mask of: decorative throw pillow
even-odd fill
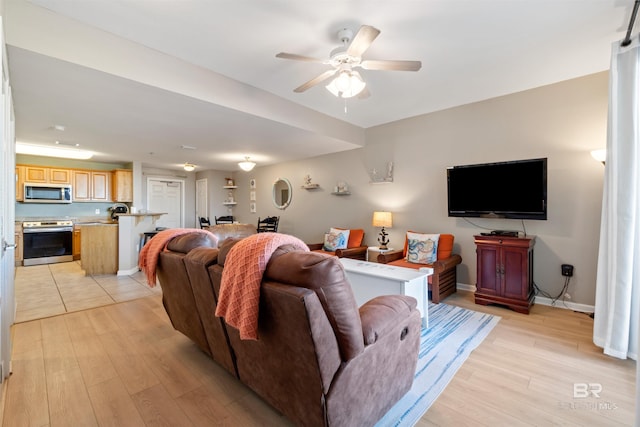
[[[338,230],[332,228],[329,233],[325,234],[324,243],[323,249],[327,251],[334,251],[338,249],[346,249],[349,237],[349,230]]]
[[[406,260],[411,263],[422,264],[431,264],[437,260],[437,248],[438,246],[439,234],[422,234],[407,232],[407,251]]]

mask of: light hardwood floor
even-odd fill
[[[18,324],[13,327],[13,373],[8,381],[3,418],[3,426],[89,426],[93,425],[138,426],[162,425],[179,426],[277,426],[291,424],[216,364],[185,337],[172,329],[158,295],[145,298]],[[536,305],[530,315],[517,314],[503,308],[475,306],[472,293],[460,292],[444,302],[502,316],[501,321],[469,358],[434,404],[419,422],[418,426],[507,426],[530,425],[620,426],[632,424],[635,405],[635,362],[608,358],[591,343],[592,318],[566,310]],[[574,383],[598,383],[603,386],[599,398],[573,398]]]

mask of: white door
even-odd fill
[[[149,178],[147,184],[148,211],[153,213],[157,212],[164,213],[156,222],[156,227],[177,228],[184,227],[183,213],[184,211],[183,189],[184,182],[179,180],[170,180],[154,178]]]
[[[199,218],[202,217],[206,218],[209,216],[208,211],[207,181],[207,179],[200,179],[196,181],[196,225],[199,225]]]
[[[11,347],[10,328],[14,321],[15,308],[14,289],[15,243],[14,227],[15,215],[15,137],[14,133],[15,125],[11,92],[6,64],[6,53],[4,48],[3,29],[0,20],[0,49],[2,49],[2,59],[0,63],[1,86],[2,92],[0,100],[0,240],[0,383],[10,374]],[[0,387],[0,398],[2,395],[2,387]]]

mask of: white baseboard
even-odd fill
[[[535,296],[535,303],[537,304],[556,307],[559,308],[588,313],[593,313],[595,310],[595,306],[591,305],[576,303],[569,301],[556,300],[554,304],[552,299],[546,298],[547,297]]]
[[[459,283],[457,283],[456,286],[457,290],[462,290],[471,292],[475,292],[476,291],[476,287],[475,285],[471,285]]]
[[[136,273],[139,271],[138,267],[136,267],[126,270],[118,270],[117,275],[118,276],[128,276]]]
[[[588,313],[593,313],[595,309],[594,305],[589,305],[571,302],[572,301],[567,301],[557,300],[554,305],[552,300],[546,297],[536,296],[534,301],[536,305],[537,304],[576,311]],[[465,291],[474,292],[476,291],[476,286],[467,284],[457,283],[456,286],[457,290],[461,290]]]

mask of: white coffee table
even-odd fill
[[[388,295],[406,295],[414,297],[418,302],[417,307],[421,314],[423,327],[428,327],[428,288],[427,279],[429,275],[433,274],[433,268],[423,268],[419,270],[345,258],[340,258],[354,293],[356,301],[359,306],[377,296]]]

